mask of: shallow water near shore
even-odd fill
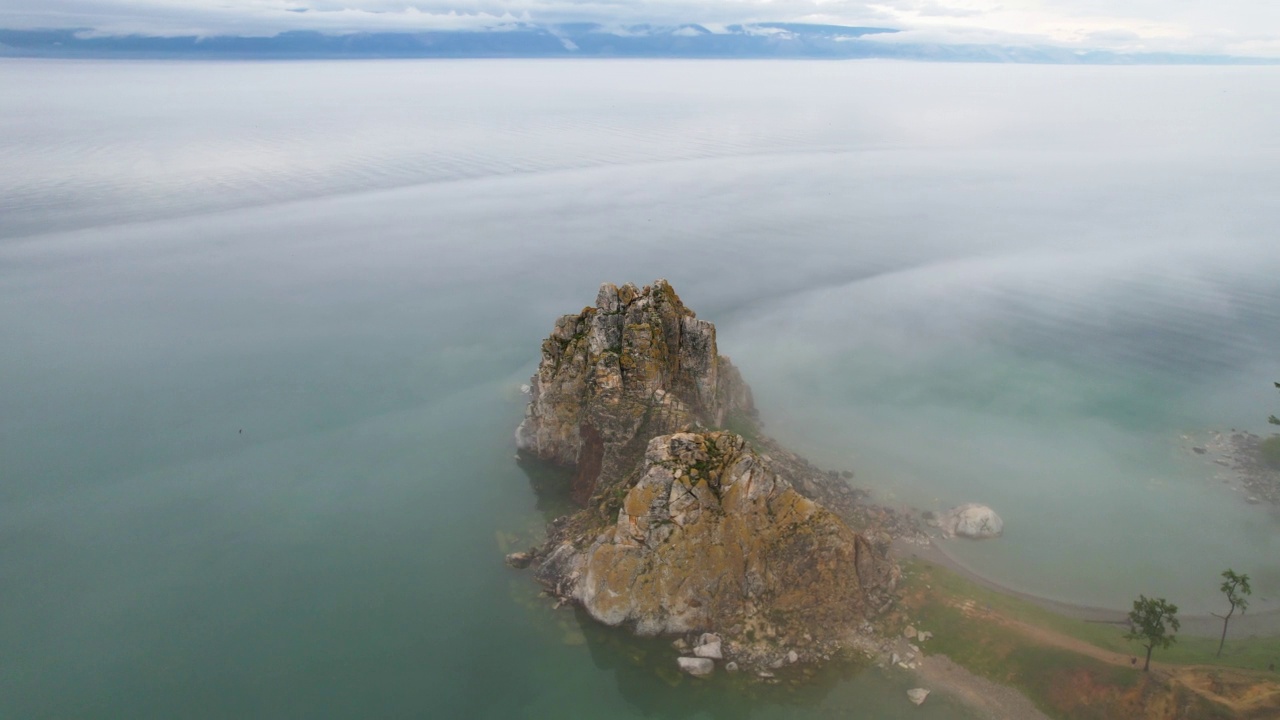
[[[19,717],[745,717],[965,717],[943,694],[916,708],[904,699],[910,676],[873,669],[834,675],[804,690],[744,694],[725,678],[702,684],[670,675],[658,646],[595,627],[538,599],[529,577],[503,567],[501,553],[531,543],[558,500],[538,493],[511,455],[526,382],[555,318],[593,301],[598,283],[670,279],[688,305],[718,326],[720,344],[753,387],[768,432],[823,466],[849,470],[883,502],[935,509],[970,500],[992,504],[1006,520],[1004,539],[951,546],[972,567],[1012,587],[1057,599],[1121,608],[1139,593],[1165,595],[1192,614],[1215,610],[1217,574],[1229,565],[1254,577],[1254,611],[1280,607],[1280,521],[1214,480],[1214,468],[1182,447],[1180,434],[1236,427],[1262,433],[1280,398],[1280,248],[1273,231],[1280,208],[1280,73],[1274,68],[1050,68],[858,63],[505,62],[105,63],[0,61],[0,364],[0,569],[8,611],[0,617],[0,715]]]

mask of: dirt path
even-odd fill
[[[998,684],[974,674],[950,660],[947,656],[938,654],[925,656],[915,671],[923,683],[932,690],[942,692],[958,699],[990,720],[1050,720],[1027,697],[1011,687]]]

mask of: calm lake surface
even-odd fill
[[[503,567],[502,552],[530,544],[560,503],[514,463],[512,435],[541,342],[558,316],[593,302],[598,283],[669,279],[699,316],[718,323],[721,344],[754,388],[768,431],[823,465],[849,470],[883,502],[931,509],[980,500],[1003,514],[1006,537],[953,550],[990,577],[1039,595],[1123,609],[1138,593],[1167,596],[1191,614],[1215,609],[1217,573],[1229,566],[1254,577],[1254,611],[1280,606],[1280,520],[1214,479],[1215,467],[1189,454],[1181,435],[1235,427],[1264,433],[1280,398],[1280,114],[1280,68],[1093,68],[832,62],[382,61],[335,63],[97,63],[0,60],[0,717],[966,718],[950,698],[936,694],[918,709],[904,699],[912,677],[880,670],[834,674],[807,691],[743,693],[723,682],[672,681],[670,651],[550,609],[528,577]]]

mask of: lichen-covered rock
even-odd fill
[[[785,645],[817,657],[822,641],[852,636],[892,583],[893,567],[831,511],[797,493],[741,436],[729,432],[678,433],[655,438],[648,444],[641,476],[626,493],[615,521],[593,537],[555,538],[537,572],[540,580],[582,605],[591,616],[608,625],[626,625],[643,635],[715,631],[723,637],[723,655],[754,664],[752,642],[770,638],[769,651],[776,655]]]
[[[719,659],[760,673],[790,663],[820,661],[865,642],[866,619],[885,606],[897,578],[897,568],[886,557],[887,540],[879,537],[874,545],[847,524],[871,525],[873,518],[839,473],[823,471],[759,433],[749,388],[728,359],[718,355],[714,325],[697,319],[664,280],[647,287],[602,285],[594,307],[561,318],[544,344],[526,415],[515,436],[521,454],[576,468],[570,492],[584,509],[551,522],[547,543],[535,553],[535,576],[562,600],[573,601],[605,625],[626,626],[643,635],[681,635],[674,646],[683,654],[692,648],[700,667]],[[752,442],[722,428],[732,421],[752,433]]]
[[[579,505],[602,499],[635,468],[650,437],[700,426],[721,427],[732,413],[755,413],[749,388],[727,358],[718,355],[714,324],[697,319],[664,279],[646,287],[601,285],[595,304],[576,315],[562,316],[543,345],[540,364],[531,381],[531,396],[525,418],[515,434],[520,452],[577,469],[571,492]]]

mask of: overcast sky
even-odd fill
[[[302,29],[330,32],[481,28],[521,21],[542,22],[594,21],[609,24],[656,23],[660,24],[701,23],[714,29],[721,24],[780,21],[887,26],[907,31],[889,41],[1063,46],[1131,52],[1164,51],[1280,57],[1280,0],[940,0],[4,0],[0,8],[0,28],[92,28],[103,34],[213,35],[218,34],[260,35]]]

